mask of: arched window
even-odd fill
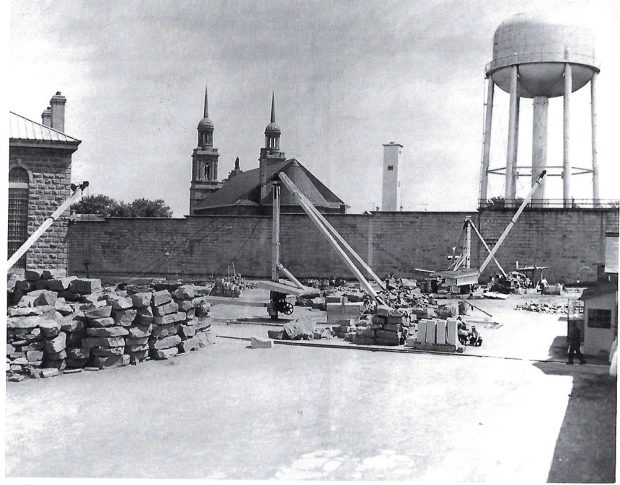
[[[9,190],[8,213],[8,232],[7,236],[8,250],[8,257],[15,253],[28,238],[28,205],[29,183],[29,174],[24,168],[16,167],[9,171]],[[24,255],[15,265],[21,268],[25,268],[26,259]]]

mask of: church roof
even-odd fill
[[[205,209],[236,205],[271,205],[272,195],[272,190],[270,189],[267,196],[261,202],[260,169],[255,169],[240,173],[225,181],[223,187],[198,203],[195,209],[199,212]],[[332,208],[337,209],[345,203],[333,193],[299,162],[293,158],[285,161],[270,164],[267,168],[266,178],[270,183],[278,172],[284,172],[293,182],[316,207]],[[281,205],[300,205],[286,187],[282,186],[281,191]]]
[[[78,144],[82,142],[81,141],[43,124],[35,122],[16,113],[10,111],[9,126],[9,138],[12,140],[18,140],[44,142],[58,142]]]

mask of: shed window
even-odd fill
[[[393,165],[388,165],[387,168],[388,171],[393,171],[394,168]]]
[[[597,309],[588,309],[588,327],[595,328],[611,328],[611,310]]]
[[[28,236],[28,204],[29,182],[29,176],[27,171],[20,167],[15,167],[9,171],[9,190],[8,213],[8,232],[7,236],[8,258],[17,251],[26,240]],[[25,255],[16,262],[16,267],[25,268],[26,259]]]

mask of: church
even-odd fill
[[[214,147],[214,123],[209,119],[208,108],[208,94],[205,88],[204,112],[203,117],[198,124],[198,143],[192,154],[192,176],[190,190],[190,215],[270,215],[272,211],[272,182],[278,173],[284,172],[321,213],[345,213],[347,205],[296,159],[286,159],[285,153],[280,150],[280,142],[281,130],[276,122],[275,111],[275,96],[272,97],[270,122],[265,129],[265,146],[260,150],[259,167],[245,172],[240,169],[238,157],[233,170],[225,180],[218,181],[218,149]],[[291,192],[283,186],[281,190],[281,212],[286,213],[301,213],[303,210]]]

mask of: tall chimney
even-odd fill
[[[48,106],[42,113],[41,115],[42,121],[42,125],[50,127],[51,125],[51,115],[52,117],[51,111],[51,107]]]
[[[65,108],[66,98],[62,96],[60,90],[50,99],[51,111],[51,128],[64,133],[65,117]]]

